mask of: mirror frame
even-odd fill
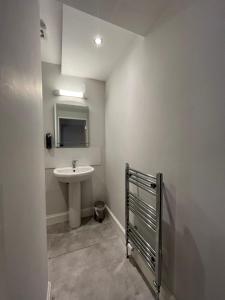
[[[54,127],[55,143],[55,148],[59,148],[63,149],[68,148],[87,148],[90,146],[89,143],[89,110],[88,106],[84,106],[80,105],[63,103],[55,103],[54,106]],[[85,120],[86,122],[86,144],[83,146],[65,147],[61,147],[60,144],[60,132],[59,123],[60,119],[70,119],[81,120]],[[62,117],[57,115],[57,104],[60,105],[65,105],[77,107],[81,107],[79,108],[86,107],[88,110],[88,119],[71,117]]]

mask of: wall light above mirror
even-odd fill
[[[89,110],[88,106],[83,106],[66,104],[56,103],[54,107],[54,112],[55,134],[55,147],[60,148],[80,148],[89,147]]]
[[[72,97],[84,99],[85,98],[84,93],[83,91],[75,91],[60,89],[56,90],[54,90],[53,93],[55,96],[61,96]]]

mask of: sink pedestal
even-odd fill
[[[69,223],[71,228],[76,228],[80,226],[81,222],[81,187],[80,182],[72,182],[70,183],[69,184]]]
[[[79,166],[75,168],[76,169],[70,167],[60,168],[56,168],[53,172],[56,177],[57,177],[59,182],[68,183],[69,205],[69,223],[71,228],[76,228],[80,226],[81,222],[81,183],[89,179],[94,171],[94,168],[90,166]]]

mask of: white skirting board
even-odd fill
[[[144,275],[146,279],[150,284],[151,285],[154,278],[154,276],[150,270],[147,267],[144,262],[142,258],[137,252],[138,251],[133,251],[133,256],[140,269]],[[118,231],[118,232],[122,238],[122,239],[125,243],[125,230],[124,228],[116,217],[108,206],[106,204],[106,208],[109,214],[114,222],[114,225],[117,227]],[[176,300],[173,294],[162,284],[161,289],[160,296],[160,300]]]
[[[51,283],[52,282],[48,281],[48,285],[47,294],[46,300],[51,300]]]
[[[53,225],[59,223],[65,222],[68,221],[68,211],[66,212],[55,214],[49,215],[48,214],[46,218],[47,220],[47,225]],[[88,208],[82,209],[81,214],[82,217],[86,217],[94,215],[93,214],[93,207]]]
[[[106,204],[106,208],[109,214],[112,218],[120,230],[123,235],[124,237],[125,235],[125,230],[124,228],[116,217],[107,205]]]

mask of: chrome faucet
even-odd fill
[[[77,161],[79,160],[73,160],[72,163],[72,168],[75,169],[76,167]]]

